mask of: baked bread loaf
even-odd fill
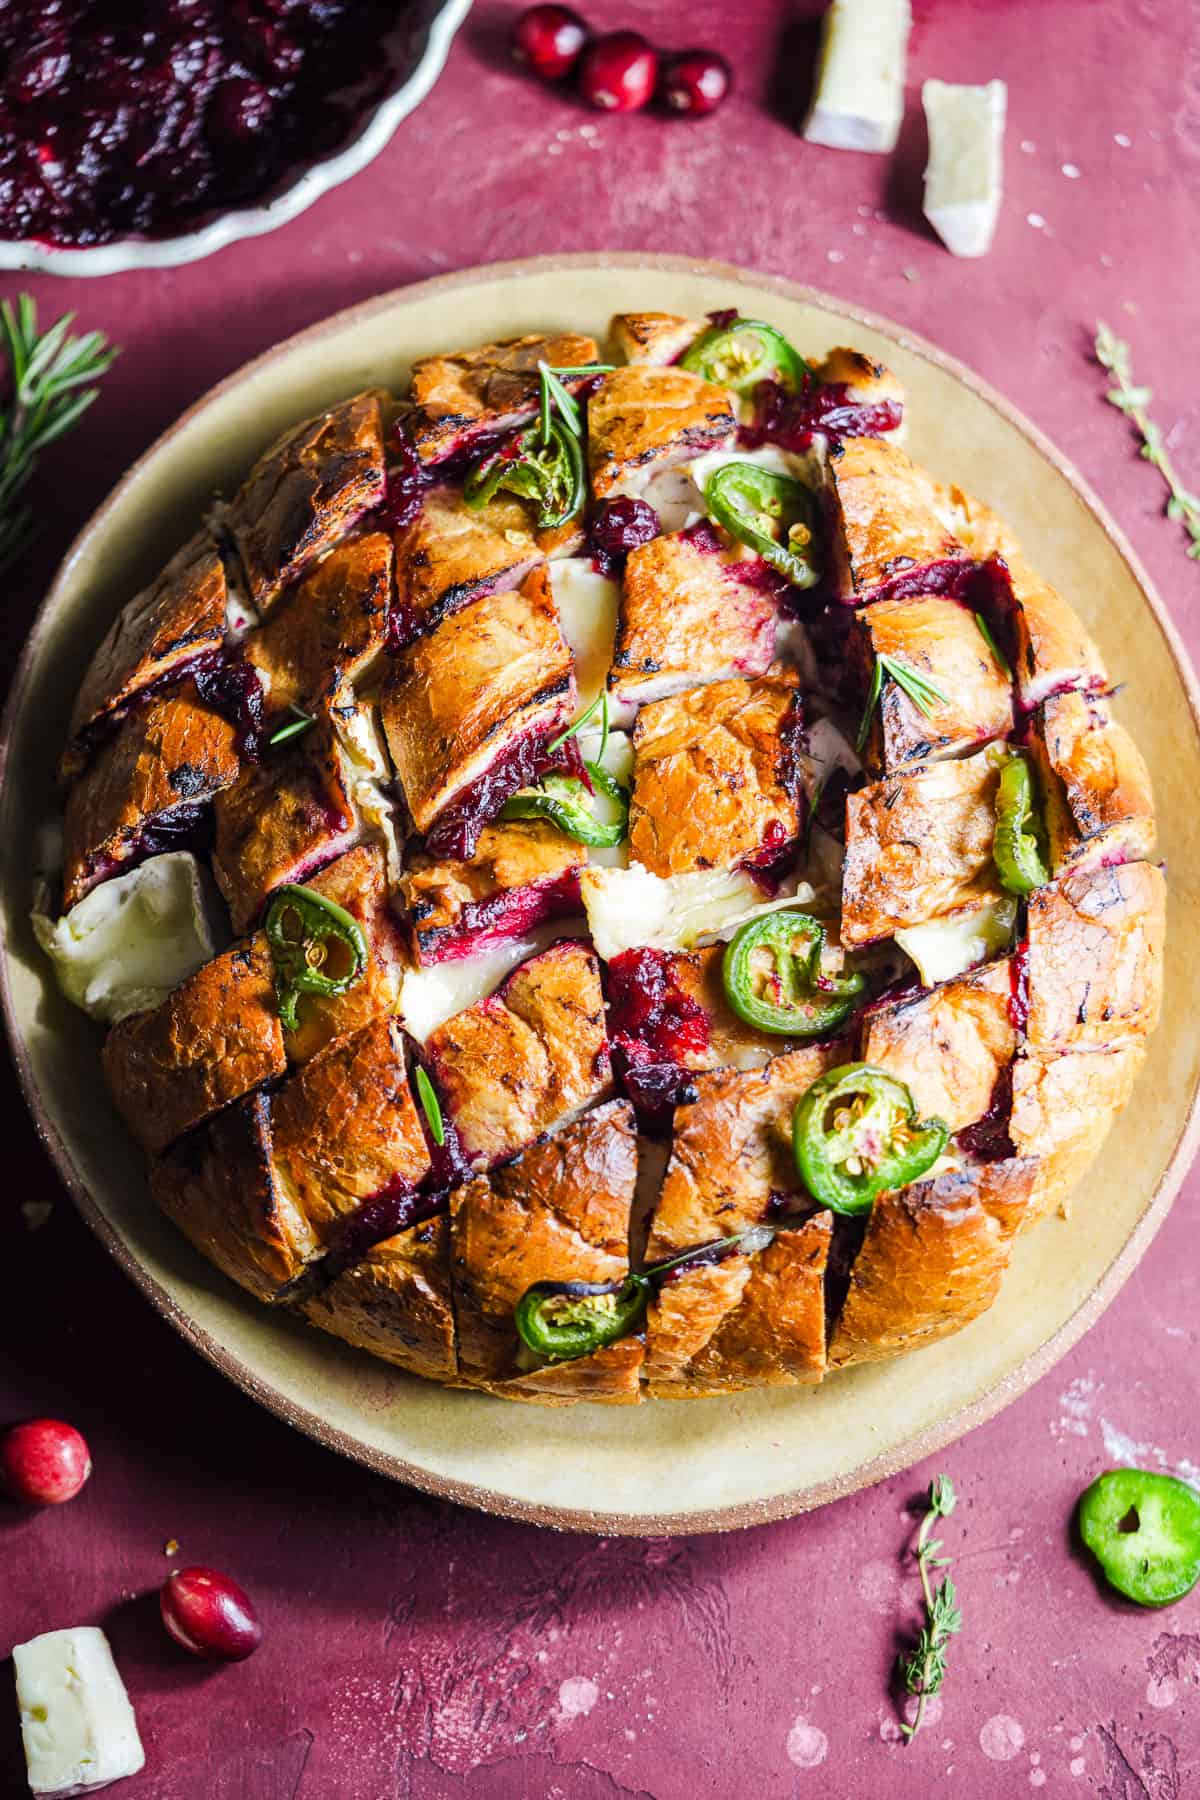
[[[158,1006],[111,1010],[103,1067],[115,1105],[149,1159],[151,1195],[205,1255],[250,1293],[412,1374],[521,1401],[630,1403],[817,1382],[843,1367],[916,1349],[968,1324],[996,1298],[1017,1235],[1066,1201],[1134,1084],[1159,1009],[1165,908],[1149,779],[1135,742],[1113,714],[1102,656],[1066,600],[1034,573],[1011,530],[985,504],[918,467],[901,446],[904,397],[893,375],[842,346],[810,363],[762,322],[640,313],[611,322],[611,367],[592,336],[564,331],[428,356],[404,393],[354,395],[289,431],[112,624],[82,680],[64,753],[64,914],[126,884],[150,858],[188,854],[210,871],[219,925],[203,957],[171,963]]]

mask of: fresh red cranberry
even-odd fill
[[[87,1442],[75,1428],[59,1420],[42,1418],[19,1423],[8,1428],[0,1439],[0,1484],[13,1499],[31,1505],[49,1505],[65,1503],[77,1495],[90,1475],[92,1466]]]
[[[652,97],[657,82],[658,62],[656,53],[638,32],[618,31],[593,39],[580,58],[578,74],[580,91],[589,104],[601,110],[628,112],[643,108]]]
[[[202,1567],[191,1567],[173,1573],[163,1585],[160,1594],[160,1608],[164,1626],[178,1644],[200,1658],[223,1661],[240,1661],[252,1654],[261,1641],[262,1629],[254,1606],[240,1585],[219,1571]]]
[[[670,56],[663,64],[659,91],[668,108],[684,116],[700,117],[710,114],[720,106],[730,91],[732,80],[730,67],[723,57],[715,52],[701,49],[681,52]]]
[[[549,82],[561,79],[573,69],[590,35],[585,21],[569,7],[553,4],[531,6],[518,17],[511,33],[510,46],[514,59],[529,66],[536,75]]]

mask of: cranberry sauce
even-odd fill
[[[328,1257],[336,1259],[339,1269],[361,1260],[373,1246],[447,1211],[448,1201],[445,1191],[434,1192],[414,1187],[402,1177],[396,1176],[340,1223],[329,1245]]]
[[[1029,1012],[1029,938],[1023,938],[1017,945],[1010,960],[1010,990],[1009,1011],[1011,1026],[1022,1037],[1027,1032]]]
[[[467,860],[474,854],[482,828],[495,818],[511,795],[549,773],[583,774],[577,742],[570,738],[552,753],[547,751],[547,740],[563,728],[559,720],[550,725],[537,727],[518,735],[437,819],[425,839],[425,847],[431,856],[453,860]]]
[[[623,496],[615,500],[603,502],[596,511],[588,535],[588,551],[597,572],[613,578],[619,577],[626,558],[630,551],[661,535],[661,521],[655,509],[643,500]]]
[[[475,956],[520,936],[547,920],[575,915],[582,910],[578,872],[573,869],[556,878],[498,892],[463,907],[456,925],[425,932],[414,926],[422,963],[428,965]]]
[[[757,448],[768,442],[795,453],[807,451],[817,433],[836,441],[849,436],[876,437],[897,429],[902,421],[902,406],[890,398],[869,404],[853,401],[845,385],[818,383],[809,375],[794,394],[772,379],[759,383],[754,394],[754,415],[750,424],[739,429],[739,440],[744,447]]]
[[[89,860],[85,893],[115,876],[125,874],[141,863],[166,852],[188,849],[198,855],[207,853],[211,844],[212,811],[205,802],[185,801],[160,814],[122,839],[119,854],[100,853]]]
[[[398,421],[390,435],[383,516],[392,529],[399,530],[413,523],[420,514],[431,479],[402,423]]]
[[[85,246],[132,234],[164,237],[192,227],[198,217],[252,201],[278,184],[290,171],[326,156],[345,142],[400,69],[411,65],[418,9],[375,0],[119,0],[54,0],[50,3],[0,6],[0,237]]]
[[[259,761],[263,752],[264,694],[258,670],[246,660],[223,661],[198,669],[193,676],[198,694],[203,703],[233,724],[237,732],[237,746],[240,754],[249,760]]]
[[[1013,1069],[1010,1063],[998,1075],[987,1111],[979,1120],[956,1133],[954,1140],[957,1147],[977,1161],[987,1163],[1005,1160],[1017,1154],[1010,1135],[1013,1095]]]
[[[787,871],[804,836],[808,805],[800,757],[808,748],[801,696],[796,692],[780,727],[777,771],[780,782],[791,798],[796,812],[796,829],[791,833],[780,819],[772,820],[767,824],[760,847],[756,852],[742,859],[739,866],[773,889]]]
[[[695,1096],[689,1070],[706,1058],[710,1040],[709,1018],[704,1008],[682,987],[678,970],[687,966],[688,958],[653,948],[636,948],[619,953],[607,965],[609,1031],[615,1069],[628,1096],[653,1127],[669,1126],[670,1108]]]

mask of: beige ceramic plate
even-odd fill
[[[25,1091],[58,1167],[90,1224],[128,1273],[179,1331],[242,1388],[318,1440],[399,1479],[489,1510],[554,1525],[642,1534],[734,1527],[794,1514],[907,1466],[998,1410],[1061,1356],[1120,1289],[1166,1212],[1195,1148],[1200,1006],[1200,896],[1196,887],[1200,750],[1195,679],[1164,612],[1112,522],[1038,434],[965,370],[896,328],[789,284],[685,259],[580,256],[501,266],[438,279],[365,304],[293,339],[214,390],[145,456],[80,535],[39,615],[17,676],[5,730],[0,819],[5,1008]],[[401,384],[415,355],[537,328],[602,330],[612,311],[638,306],[693,314],[732,304],[777,324],[804,350],[849,340],[888,361],[906,384],[914,456],[994,503],[1012,522],[1040,568],[1073,599],[1128,687],[1118,706],[1146,753],[1157,788],[1163,853],[1173,871],[1165,1014],[1137,1092],[1068,1222],[1050,1220],[1022,1242],[996,1307],[955,1338],[898,1361],[839,1375],[814,1391],[776,1391],[702,1402],[548,1410],[455,1393],[403,1376],[248,1301],[204,1262],[148,1204],[139,1160],[103,1095],[97,1059],[99,1032],[57,997],[27,927],[29,851],[37,824],[55,809],[51,775],[70,701],[92,648],[117,608],[189,533],[215,487],[229,487],[281,427],[371,382]]]

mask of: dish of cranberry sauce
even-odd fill
[[[1149,779],[1092,636],[995,510],[907,454],[901,383],[863,351],[793,346],[764,320],[618,314],[603,340],[566,328],[421,356],[401,393],[368,389],[289,429],[111,623],[79,688],[63,757],[63,857],[34,923],[65,993],[108,1027],[102,1065],[116,1109],[148,1158],[150,1195],[201,1252],[252,1295],[414,1375],[521,1401],[633,1403],[802,1384],[946,1337],[992,1305],[1018,1240],[1077,1184],[1135,1083],[1161,1002],[1164,896]]]
[[[179,233],[202,217],[245,204],[272,190],[291,169],[312,163],[340,147],[407,61],[416,4],[378,0],[0,0],[0,237],[88,247],[126,236],[164,237]]]

